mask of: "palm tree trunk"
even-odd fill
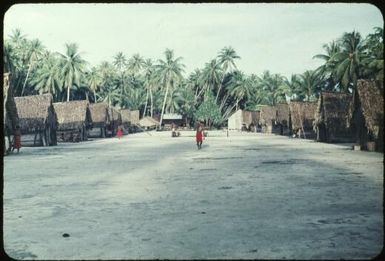
[[[67,87],[67,102],[69,102],[70,98],[70,89],[72,85],[72,80],[70,80]]]
[[[26,78],[23,85],[21,95],[21,97],[24,93],[25,88],[28,78],[28,77],[30,73],[31,68],[31,64],[30,63],[27,73]]]
[[[169,89],[169,83],[166,83],[166,91],[165,96],[163,102],[161,114],[160,123],[160,127],[162,126],[163,116],[166,103],[168,93]]]
[[[151,106],[150,115],[152,118],[153,114],[153,97],[151,87],[150,89],[150,100]]]
[[[94,95],[94,102],[96,103],[97,102],[96,97],[96,90],[93,91]]]
[[[146,97],[146,101],[143,113],[143,117],[147,116],[146,115],[146,113],[148,102],[148,98],[149,92],[148,94],[148,90],[147,88]]]

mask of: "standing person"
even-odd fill
[[[204,137],[202,127],[199,125],[196,132],[196,140],[198,149],[201,149],[202,143],[202,141]]]
[[[17,153],[19,153],[19,149],[21,148],[21,133],[20,128],[17,124],[15,131],[13,139],[13,146],[12,151],[14,151],[14,149],[17,149]]]
[[[123,135],[123,134],[122,130],[120,126],[118,126],[117,132],[116,136],[120,139]]]

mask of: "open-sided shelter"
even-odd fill
[[[139,125],[143,128],[148,130],[150,129],[154,129],[159,126],[160,123],[154,119],[150,117],[145,117],[141,119],[140,118]]]
[[[53,104],[53,99],[51,94],[44,94],[42,95],[37,95],[18,97],[14,98],[17,110],[21,135],[21,141],[23,146],[42,146],[57,145],[57,140],[56,132],[57,126],[57,120]]]
[[[92,121],[92,129],[89,130],[89,137],[98,137],[102,138],[106,137],[106,129],[108,125],[110,122],[108,110],[108,104],[101,102],[103,103],[94,103],[89,105]]]
[[[89,103],[85,99],[80,101],[59,102],[53,104],[54,106],[58,121],[58,125],[57,136],[59,141],[66,142],[75,142],[84,141],[88,139],[88,131],[92,126],[92,119],[91,114],[89,108]]]
[[[316,141],[333,142],[350,142],[353,140],[352,131],[350,127],[351,112],[352,100],[352,94],[348,93],[336,92],[332,92],[322,91],[319,98],[315,115]]]
[[[352,110],[352,126],[354,133],[355,140],[362,148],[372,150],[383,151],[384,139],[383,141],[384,131],[384,98],[382,82],[365,80],[358,80],[357,85],[357,90],[354,96],[354,104]],[[370,148],[369,143],[375,143],[375,148]]]

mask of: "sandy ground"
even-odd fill
[[[21,154],[4,157],[4,233],[3,237],[5,250],[12,257],[18,259],[202,259],[210,258],[231,259],[353,259],[372,258],[381,252],[383,244],[383,154],[349,150],[348,146],[318,143],[311,141],[257,133],[247,134],[216,132],[212,131],[204,142],[202,150],[197,150],[192,132],[182,132],[182,137],[171,138],[169,133],[143,133],[126,136],[121,139],[102,139],[74,144],[66,144],[45,148],[22,148]]]

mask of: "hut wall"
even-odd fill
[[[53,103],[54,107],[57,117],[58,121],[57,136],[58,141],[65,142],[72,142],[83,141],[88,139],[88,131],[92,126],[92,120],[91,113],[89,107],[88,101],[85,100],[81,101],[76,101]]]
[[[305,137],[311,139],[315,138],[316,134],[313,127],[317,106],[317,102],[307,102],[297,101],[293,101],[289,103],[290,115],[290,119],[292,132],[296,133],[300,130],[305,132]]]
[[[382,91],[382,82],[363,80],[359,80],[357,84],[357,91],[354,96],[353,117],[353,127],[356,140],[365,148],[367,143],[374,141],[376,146],[375,145],[377,151],[383,151],[384,143],[383,137],[384,127],[384,100]]]
[[[18,114],[21,136],[22,146],[41,146],[56,145],[57,143],[56,137],[57,119],[52,103],[52,94],[44,94],[42,95],[36,95],[20,97],[15,97],[15,102]],[[32,139],[29,137],[31,136],[35,137]]]
[[[350,127],[351,112],[352,100],[352,95],[348,93],[322,92],[320,98],[317,109],[316,116],[317,140],[329,142],[351,142],[354,140],[352,131]]]
[[[228,118],[228,129],[231,130],[241,130],[242,126],[243,119],[243,115],[242,110],[239,110],[234,113]]]

